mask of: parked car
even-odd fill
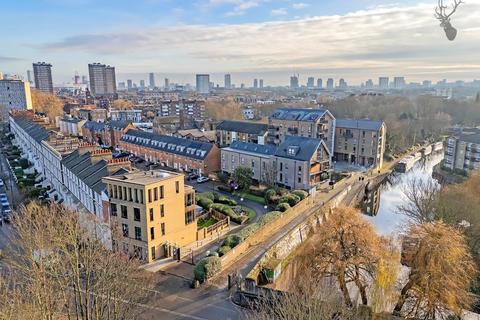
[[[197,183],[204,183],[209,181],[210,179],[208,177],[204,176],[201,176],[197,178]]]
[[[194,173],[189,173],[186,177],[186,178],[188,181],[196,179],[199,177],[198,174]]]

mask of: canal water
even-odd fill
[[[370,221],[375,227],[379,234],[395,236],[400,232],[402,228],[408,221],[407,217],[398,213],[398,206],[406,203],[404,191],[411,179],[434,180],[432,177],[433,168],[443,160],[443,152],[440,152],[419,160],[411,170],[403,174],[394,172],[376,189],[368,192],[366,201],[363,208],[366,219]]]

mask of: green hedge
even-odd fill
[[[194,269],[194,278],[202,283],[207,279],[208,279],[212,277],[221,271],[221,261],[219,257],[215,256],[210,256],[203,259],[199,262],[197,264]]]
[[[210,206],[210,208],[215,210],[229,217],[231,221],[236,223],[239,224],[243,224],[248,218],[247,216],[243,216],[239,215],[229,206],[224,204],[219,203],[215,203]]]
[[[220,185],[216,188],[220,191],[231,193],[232,191],[231,187],[222,185]]]
[[[296,195],[292,194],[286,194],[282,196],[279,201],[279,204],[284,203],[288,203],[290,206],[291,207],[295,206],[299,201],[300,203],[300,197]]]
[[[283,213],[284,212],[278,211],[271,211],[273,212],[269,212],[264,215],[259,219],[258,224],[261,226],[263,226],[271,222],[280,217]]]
[[[18,160],[19,166],[23,167],[21,168],[23,169],[27,169],[29,166],[29,161],[27,159],[21,158],[23,159]]]
[[[303,200],[308,197],[308,193],[306,191],[300,190],[293,190],[295,191],[290,192],[294,195],[298,196],[301,199],[299,200]]]
[[[287,210],[291,208],[291,207],[288,203],[284,202],[286,203],[281,203],[277,205],[276,210],[282,212],[282,213],[287,211]]]
[[[206,210],[210,209],[213,204],[214,204],[213,201],[207,198],[197,198],[197,204],[201,207]]]
[[[203,193],[197,194],[197,198],[205,198],[210,199],[213,203],[215,199],[214,193],[210,192],[207,192]]]
[[[225,239],[222,245],[223,246],[227,246],[231,248],[233,248],[237,246],[242,240],[238,235],[234,234],[230,235],[228,235]]]
[[[227,253],[228,252],[232,250],[233,249],[229,246],[223,246],[219,248],[218,251],[219,256],[221,257]]]
[[[257,223],[254,223],[250,225],[241,230],[237,235],[239,236],[242,241],[242,242],[249,237],[255,233],[260,227],[261,226]]]
[[[224,196],[220,196],[214,201],[223,204],[225,204],[231,206],[236,206],[237,204],[238,203],[234,200],[229,198],[230,197]]]
[[[250,188],[249,191],[249,193],[255,196],[261,197],[265,197],[265,190],[263,190],[255,188]]]

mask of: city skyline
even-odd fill
[[[153,16],[142,11],[131,14],[144,14],[143,19],[132,21],[126,18],[119,28],[108,24],[112,17],[103,22],[92,21],[106,12],[94,13],[84,10],[92,0],[71,0],[61,4],[56,0],[45,0],[41,10],[35,5],[27,6],[28,2],[2,5],[7,17],[6,23],[21,9],[26,23],[5,36],[5,47],[0,58],[0,69],[6,73],[16,73],[25,76],[33,61],[49,61],[54,67],[54,83],[58,84],[70,81],[75,70],[87,75],[87,64],[100,61],[117,66],[118,81],[139,77],[152,72],[180,83],[194,83],[195,73],[210,73],[215,83],[223,83],[223,73],[232,74],[232,83],[250,83],[255,78],[264,78],[269,85],[287,85],[290,74],[299,73],[306,78],[310,76],[325,78],[344,79],[355,86],[371,78],[401,75],[412,81],[451,79],[474,80],[479,73],[480,66],[470,52],[478,52],[480,46],[476,40],[475,18],[480,14],[480,0],[469,1],[468,7],[458,11],[454,21],[460,32],[456,41],[451,43],[445,41],[443,33],[433,15],[434,4],[429,4],[407,1],[400,6],[392,2],[366,1],[346,1],[344,6],[332,5],[329,1],[281,2],[229,0],[211,0],[201,8],[203,20],[188,19],[158,22]],[[55,23],[61,24],[70,14],[67,9],[82,10],[78,23],[89,23],[86,28],[73,28],[71,23],[61,28],[53,29],[50,21],[37,29],[33,28],[33,17],[58,17]],[[173,10],[172,3],[152,0],[140,1],[139,10],[169,8]],[[125,9],[115,8],[121,19],[127,13]],[[187,8],[194,5],[178,3],[177,8]],[[24,27],[29,28],[29,33],[19,36]],[[219,16],[214,19],[205,19],[215,14]],[[33,37],[42,30],[42,36]],[[94,16],[87,18],[89,12]]]

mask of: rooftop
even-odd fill
[[[218,124],[216,130],[223,130],[227,131],[261,135],[265,133],[268,129],[268,124],[250,122],[234,121],[226,120]]]
[[[364,130],[372,130],[379,131],[383,124],[383,122],[381,121],[365,120],[343,119],[337,119],[336,122],[336,127],[343,128],[359,129]]]
[[[322,142],[322,140],[297,136],[286,136],[284,142],[278,147],[276,151],[275,156],[285,158],[303,161],[309,161],[312,157],[317,151],[319,147]]]
[[[275,154],[277,149],[276,146],[272,145],[261,145],[253,143],[249,143],[237,141],[233,141],[229,147],[225,148],[225,150],[232,150],[245,152],[264,155],[268,156],[273,155]]]
[[[110,181],[127,182],[135,184],[146,185],[158,183],[158,182],[182,176],[182,174],[161,170],[153,170],[151,171],[133,171],[104,178],[104,182]]]
[[[279,108],[272,113],[270,117],[272,119],[281,120],[300,121],[311,122],[315,122],[324,116],[324,115],[329,111],[323,108],[312,109],[310,108]]]

